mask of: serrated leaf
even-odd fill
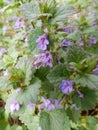
[[[91,88],[89,89],[97,90],[98,92],[98,75],[89,74],[85,74],[85,75],[82,76],[82,75],[79,76],[78,74],[75,79],[76,80],[74,80],[76,84],[80,84],[81,86]]]
[[[19,69],[24,73],[25,81],[24,81],[26,85],[29,85],[30,83],[31,78],[32,80],[32,76],[35,70],[34,70],[32,66],[33,60],[33,58],[20,58],[16,65],[16,68]]]
[[[57,85],[60,84],[61,81],[66,78],[70,75],[70,70],[69,72],[66,68],[66,65],[62,64],[60,64],[56,66],[52,69],[51,70],[47,76],[47,77],[50,82],[50,83],[57,84]]]
[[[68,48],[67,55],[66,57],[69,64],[71,62],[76,62],[77,63],[86,58],[87,56],[86,52],[83,50],[84,49],[79,46],[75,44],[74,44]]]
[[[11,84],[9,80],[9,76],[1,76],[0,79],[0,90],[9,89],[11,86]]]
[[[28,130],[36,130],[39,125],[39,116],[38,115],[34,116],[33,115],[31,111],[29,110],[27,110],[23,113],[25,114],[21,114],[20,113],[19,118],[22,122],[23,123],[27,126]]]
[[[87,129],[92,130],[96,130],[96,126],[98,123],[97,119],[93,118],[95,117],[88,116],[87,115],[86,120]]]
[[[32,21],[34,19],[38,18],[39,14],[39,10],[37,2],[29,2],[31,3],[26,3],[21,5],[20,8],[21,12],[24,17],[25,18],[26,18]]]
[[[62,5],[59,6],[57,6],[56,10],[55,8],[55,13],[53,18],[51,20],[52,25],[53,24],[57,22],[60,22],[65,21],[66,18],[76,12],[75,11],[72,7],[66,7]]]
[[[70,130],[70,125],[69,120],[65,113],[65,111],[61,110],[54,110],[48,113],[46,112],[42,112],[40,118],[40,123],[42,130]]]
[[[89,110],[95,107],[98,102],[98,97],[96,92],[87,88],[82,88],[81,90],[81,94],[82,92],[84,96],[83,98],[78,97],[78,94],[77,93],[72,96],[73,105],[74,104],[76,104],[79,108],[80,106],[80,110]]]
[[[79,32],[73,32],[71,33],[66,37],[71,40],[78,41],[80,38],[80,36]]]
[[[35,102],[33,103],[37,102],[38,97],[39,93],[39,90],[41,86],[41,83],[39,79],[34,79],[33,83],[29,86],[28,87],[26,90],[23,90],[18,93],[15,98],[20,104],[27,104],[31,102]]]
[[[66,111],[69,118],[71,120],[74,122],[78,122],[81,116],[81,110],[76,110],[73,108],[68,108],[67,111]]]
[[[45,81],[46,79],[47,74],[49,73],[50,67],[39,67],[41,68],[37,69],[35,73],[33,74],[40,79],[40,80]]]
[[[28,41],[30,49],[34,52],[32,53],[36,52],[34,53],[38,52],[37,45],[36,41],[38,37],[44,33],[40,28],[35,28],[37,29],[32,30],[29,37],[29,43]]]

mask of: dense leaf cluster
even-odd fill
[[[1,17],[0,26],[0,77],[0,129],[5,130],[97,130],[98,128],[97,113],[93,114],[94,111],[90,113],[90,111],[95,110],[96,106],[98,102],[98,5],[98,0],[62,0],[62,3],[58,0],[11,0],[11,2],[8,0],[0,0],[0,19]]]

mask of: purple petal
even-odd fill
[[[68,47],[66,46],[71,46],[71,42],[69,41],[64,40],[61,44],[62,48],[64,46]]]
[[[73,90],[73,81],[67,80],[62,80],[62,84],[61,82],[60,87],[61,91],[65,94],[68,94],[72,92]]]
[[[77,93],[78,91],[78,96],[81,98],[85,97],[84,96],[78,89]]]

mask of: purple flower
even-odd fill
[[[79,40],[78,44],[80,45],[78,46],[83,46],[83,41],[81,40]]]
[[[78,106],[76,104],[72,104],[72,108],[74,108],[76,110],[80,110],[80,107],[76,107]]]
[[[41,106],[41,108],[45,109],[44,108],[49,111],[53,110],[54,109],[55,109],[54,103],[53,105],[52,102],[50,100],[43,97],[42,96],[43,104]]]
[[[79,97],[82,98],[85,96],[78,90],[77,92]]]
[[[61,100],[49,99],[45,99],[47,98],[42,97],[43,102],[41,106],[41,108],[46,109],[48,111],[50,111],[56,108],[59,108],[60,106],[60,104]]]
[[[48,46],[49,42],[47,38],[47,35],[45,34],[44,33],[41,37],[40,35],[36,41],[38,43],[37,48],[41,50],[46,50],[47,48],[47,44]]]
[[[35,107],[36,104],[32,103],[29,103],[28,106],[29,109],[33,109],[31,108]]]
[[[3,31],[7,31],[8,27],[4,25],[2,28]]]
[[[66,47],[71,45],[71,42],[69,41],[64,40],[61,44],[62,48],[63,46],[67,46]]]
[[[44,67],[47,66],[52,67],[53,65],[53,61],[51,53],[48,51],[37,55],[36,54],[36,58],[34,64],[35,67],[38,68],[42,66]]]
[[[92,74],[98,74],[98,64],[96,67],[92,72]]]
[[[37,130],[41,130],[41,127],[39,126],[38,125]]]
[[[71,80],[62,80],[62,84],[61,82],[60,87],[61,91],[65,94],[68,94],[72,92],[73,90],[73,81]]]
[[[96,44],[97,42],[96,38],[92,37],[90,37],[90,43],[92,44]]]
[[[7,50],[5,48],[1,47],[0,48],[0,55],[4,55],[2,54],[7,53]]]
[[[20,27],[20,18],[17,18],[17,19],[14,26],[15,29],[19,29]]]
[[[10,107],[11,114],[12,113],[15,111],[18,111],[20,109],[20,105],[19,104],[16,100],[12,99]]]
[[[15,29],[24,28],[25,26],[25,22],[20,18],[16,16],[15,15],[12,19],[16,21],[14,27]]]
[[[72,32],[71,31],[72,26],[70,25],[67,26],[62,28],[63,31],[68,33]]]
[[[6,76],[10,73],[8,72],[10,71],[6,70],[4,72],[3,70],[3,75]]]
[[[55,100],[54,103],[55,104],[55,108],[59,108],[60,106],[61,99],[57,100]]]
[[[95,20],[92,24],[92,26],[94,26],[98,25],[98,22],[96,21]]]

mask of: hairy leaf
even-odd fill
[[[77,93],[72,96],[72,98],[73,104],[76,104],[79,108],[80,106],[80,110],[89,110],[95,107],[98,102],[98,96],[96,92],[87,88],[82,88],[81,90],[81,94],[82,92],[84,96],[83,98],[78,97],[78,94]]]
[[[57,84],[58,85],[62,80],[67,78],[70,74],[70,70],[69,72],[66,68],[66,65],[62,64],[60,64],[56,66],[52,69],[51,70],[47,76],[47,77],[50,82],[50,83]]]
[[[69,120],[65,113],[65,111],[61,110],[54,110],[49,113],[45,112],[43,112],[41,114],[40,119],[40,123],[42,130],[47,130],[45,129],[50,130],[66,130],[64,129],[69,130],[70,130],[70,125]]]

